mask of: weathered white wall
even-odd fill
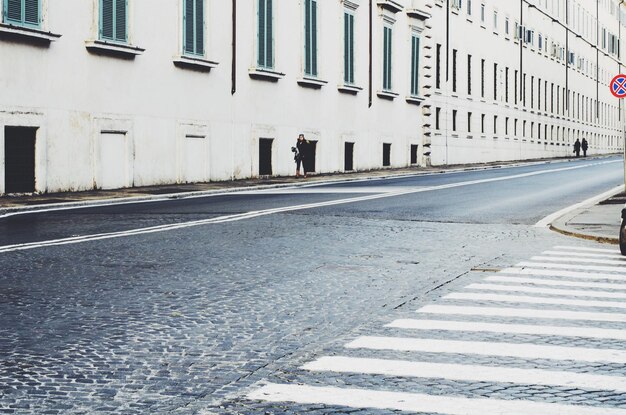
[[[300,132],[317,141],[317,172],[342,171],[344,160],[344,141],[355,141],[354,165],[358,170],[382,167],[382,141],[392,143],[392,167],[410,164],[409,144],[421,144],[422,109],[405,101],[409,88],[410,25],[417,24],[401,12],[396,14],[393,62],[394,89],[400,96],[391,102],[375,96],[381,85],[382,8],[374,3],[373,103],[368,109],[368,1],[356,0],[356,84],[364,89],[355,96],[337,91],[343,80],[343,0],[318,1],[318,52],[319,78],[328,82],[320,89],[303,88],[296,81],[303,76],[303,2],[276,0],[274,21],[275,69],[286,75],[276,82],[252,79],[248,73],[256,64],[256,1],[238,1],[237,24],[237,92],[231,95],[231,1],[206,1],[206,58],[220,64],[208,73],[175,67],[172,58],[181,54],[182,0],[130,0],[129,43],[146,51],[132,60],[89,53],[84,44],[97,38],[97,0],[46,1],[44,5],[44,30],[63,35],[47,47],[0,37],[0,132],[7,125],[37,126],[37,191],[85,190],[114,183],[130,186],[254,177],[259,169],[258,138],[273,138],[273,173],[281,176],[295,173],[291,148]],[[116,153],[119,165],[101,164]],[[0,169],[0,194],[4,187],[4,169]],[[121,140],[116,151],[107,140]],[[0,151],[0,164],[5,159]]]

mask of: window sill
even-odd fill
[[[194,57],[183,55],[177,56],[173,59],[173,64],[179,68],[196,70],[201,71],[208,72],[219,65],[219,63],[215,61],[208,60],[200,57]]]
[[[338,91],[344,93],[356,95],[357,94],[361,91],[363,90],[363,88],[356,86],[343,84],[345,85],[339,85],[338,87]]]
[[[286,74],[268,69],[262,68],[251,68],[249,71],[249,76],[254,79],[260,80],[264,80],[274,82],[276,82],[284,77]]]
[[[395,13],[402,11],[403,7],[399,2],[392,0],[377,0],[377,4],[383,8]]]
[[[399,95],[400,94],[389,91],[377,91],[377,95],[380,99],[381,98],[389,100],[393,100],[399,96]]]
[[[16,37],[26,40],[48,44],[53,41],[59,39],[62,35],[49,32],[38,29],[19,26],[10,24],[0,23],[0,35]]]
[[[121,44],[98,40],[86,41],[85,44],[88,51],[93,53],[100,54],[111,55],[126,58],[134,59],[134,57],[143,54],[145,49],[131,45]]]
[[[297,83],[301,86],[303,87],[316,89],[320,89],[329,82],[315,78],[309,77],[303,77],[299,79],[297,79]]]
[[[407,96],[406,98],[406,102],[412,104],[420,106],[425,100],[425,98],[417,96]]]

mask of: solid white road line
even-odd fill
[[[448,315],[485,316],[516,318],[541,319],[575,320],[605,322],[626,322],[626,314],[618,313],[591,312],[571,311],[548,309],[528,309],[497,307],[483,307],[440,305],[429,305],[421,308],[415,312],[431,314]]]
[[[515,265],[518,267],[548,268],[559,269],[572,269],[579,270],[596,271],[615,272],[624,274],[626,271],[625,267],[609,266],[590,265],[568,264],[560,264],[523,261]]]
[[[532,287],[516,285],[505,285],[481,283],[474,283],[465,287],[465,289],[510,292],[520,292],[538,294],[586,297],[599,298],[626,299],[626,293],[612,292],[589,290],[573,290],[548,288]]]
[[[501,383],[511,383],[529,385],[556,386],[565,386],[572,388],[626,392],[626,381],[624,377],[574,373],[570,372],[487,366],[420,362],[364,358],[357,358],[338,356],[327,356],[306,364],[302,368],[308,371],[368,374],[402,377],[448,379],[451,380]]]
[[[16,244],[4,246],[0,246],[0,253],[54,246],[73,244],[97,240],[125,237],[152,233],[169,231],[203,225],[236,221],[249,219],[274,214],[322,207],[361,202],[425,192],[455,188],[480,184],[511,180],[590,167],[595,165],[610,164],[618,161],[606,161],[596,163],[525,173],[445,184],[431,187],[415,188],[379,194],[368,195],[322,202],[276,208],[247,212],[242,214],[230,215],[204,220],[185,222],[175,224],[133,229],[124,231],[101,234],[88,235],[22,244]]]
[[[489,301],[492,302],[501,302],[527,304],[542,304],[559,305],[583,307],[590,307],[613,308],[626,309],[626,302],[605,301],[585,300],[581,300],[553,298],[525,296],[473,293],[451,293],[441,298],[451,300]]]
[[[564,215],[576,209],[594,205],[598,202],[616,194],[624,190],[624,185],[620,185],[599,195],[592,197],[588,199],[565,208],[553,213],[546,217],[541,220],[534,225],[536,227],[545,227],[549,226],[552,222]]]
[[[542,252],[542,255],[551,255],[569,257],[569,256],[574,257],[583,257],[598,258],[621,259],[622,261],[626,261],[626,257],[625,257],[618,253],[611,253],[613,254],[605,253],[597,253],[581,252],[579,251],[575,252],[557,251],[550,250]]]
[[[493,282],[510,283],[529,284],[536,285],[572,287],[618,290],[626,290],[626,284],[614,283],[588,282],[559,280],[554,280],[539,278],[528,278],[508,276],[496,276],[485,277],[484,281]]]
[[[620,253],[619,249],[615,249],[591,248],[585,247],[569,246],[565,246],[559,245],[561,246],[555,246],[554,249],[560,250],[564,250],[571,251],[569,250],[582,251],[596,252],[603,253]]]
[[[544,359],[568,361],[602,362],[622,364],[626,362],[626,351],[613,349],[584,348],[520,343],[468,341],[410,338],[392,337],[362,336],[345,345],[346,348],[353,349],[387,350],[413,352],[440,353],[505,357],[513,357],[529,359]]]
[[[620,275],[596,272],[589,272],[569,271],[548,269],[524,268],[515,267],[517,268],[507,268],[499,271],[499,274],[506,274],[525,275],[540,276],[563,277],[579,279],[598,280],[607,280],[626,281],[626,275]],[[541,264],[537,264],[537,266],[541,266]],[[557,264],[549,264],[553,266]],[[529,263],[521,263],[524,264],[531,264]]]
[[[622,260],[616,260],[594,259],[587,258],[565,257],[560,257],[538,256],[534,256],[530,258],[533,261],[550,261],[566,263],[570,262],[587,263],[607,265],[619,265],[623,266],[622,268],[626,273],[626,262]]]
[[[444,320],[402,319],[398,319],[384,326],[386,327],[411,330],[435,330],[469,332],[483,332],[517,334],[523,334],[585,338],[626,340],[626,330],[608,329],[604,329],[591,327],[549,326],[521,324],[509,324],[455,321]]]
[[[353,408],[369,408],[395,410],[424,413],[433,413],[453,415],[530,415],[547,414],[570,415],[626,415],[626,410],[613,408],[545,403],[520,400],[504,400],[481,398],[476,399],[448,396],[438,396],[401,392],[395,392],[350,388],[327,387],[300,385],[276,384],[268,384],[249,393],[246,397],[251,400],[256,400],[270,402],[290,402],[300,404],[311,404],[348,407]]]

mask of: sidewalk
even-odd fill
[[[621,210],[626,202],[626,192],[621,192],[605,200],[591,206],[578,208],[554,221],[550,225],[550,229],[566,235],[611,244],[618,244],[619,231],[621,220]]]

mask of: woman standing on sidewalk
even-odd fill
[[[294,159],[296,163],[296,178],[300,177],[300,167],[302,164],[303,172],[303,177],[307,179],[306,167],[303,161],[305,157],[306,149],[308,142],[309,141],[305,140],[304,134],[299,134],[296,145],[295,150],[295,155]]]

